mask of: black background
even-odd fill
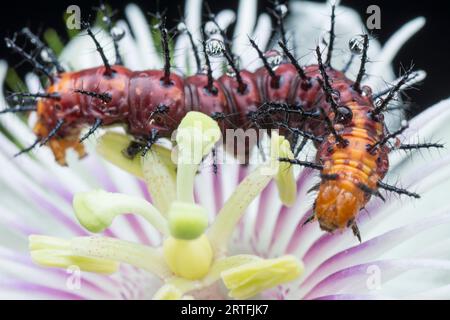
[[[407,65],[413,62],[417,69],[427,70],[428,76],[424,83],[415,90],[407,92],[413,102],[410,116],[449,96],[450,96],[450,85],[449,81],[450,63],[450,1],[430,1],[387,0],[383,1],[363,0],[342,0],[341,4],[354,8],[365,21],[367,5],[375,4],[381,7],[382,30],[376,30],[375,35],[383,43],[403,24],[417,16],[424,16],[428,19],[426,26],[405,45],[396,59],[394,66]],[[16,31],[27,25],[36,33],[50,27],[56,29],[61,35],[65,35],[64,29],[65,25],[62,18],[63,14],[69,4],[76,4],[81,7],[83,18],[88,18],[89,14],[95,15],[91,8],[99,3],[95,1],[75,0],[68,1],[63,0],[55,2],[27,1],[3,1],[1,5],[0,18],[0,37],[10,36]],[[167,15],[169,25],[175,25],[178,18],[179,7],[183,7],[184,0],[169,1],[160,1],[159,9],[168,8]],[[238,0],[216,0],[208,2],[213,12],[226,8],[236,9],[238,5]],[[0,47],[0,58],[8,61],[11,66],[15,66],[21,61],[19,57],[13,54],[1,42]],[[146,0],[140,1],[132,1],[139,5],[144,12],[155,12],[158,8],[157,1]],[[117,1],[111,0],[106,2],[118,11],[117,18],[123,17],[123,10],[128,1]],[[261,0],[259,4],[259,11],[265,11],[267,7],[271,7],[270,1]],[[23,74],[31,69],[25,64],[16,68],[19,74]]]
[[[396,301],[392,300],[380,301],[317,301],[274,301],[257,301],[253,300],[241,301],[224,300],[220,301],[185,300],[181,301],[129,301],[0,301],[1,310],[24,316],[36,316],[36,314],[45,314],[46,319],[61,319],[61,313],[73,319],[82,319],[89,313],[90,317],[96,319],[108,317],[124,319],[134,319],[148,314],[150,320],[161,315],[166,319],[248,319],[263,320],[276,319],[293,315],[303,316],[316,315],[326,318],[333,318],[338,314],[347,315],[349,312],[363,316],[370,310],[371,317],[385,318],[387,314],[394,314],[394,310],[400,310],[405,317],[412,316],[423,318],[428,317],[437,317],[447,311],[449,306],[449,301],[416,301],[410,300]],[[264,315],[257,315],[253,317],[249,315],[228,314],[216,312],[212,318],[207,315],[181,315],[182,308],[188,305],[195,307],[214,307],[218,309],[226,310],[227,305],[262,305],[268,305],[268,312]],[[70,314],[66,311],[70,309]]]

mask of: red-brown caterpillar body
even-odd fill
[[[217,79],[212,78],[208,57],[204,55],[209,71],[184,78],[170,71],[170,62],[167,43],[167,30],[161,27],[162,41],[166,63],[164,70],[132,71],[120,65],[109,65],[101,49],[88,28],[88,33],[93,39],[104,62],[104,66],[73,72],[59,72],[51,76],[51,83],[37,102],[38,121],[34,129],[40,144],[48,143],[58,163],[65,165],[65,153],[68,148],[73,148],[83,157],[84,151],[80,138],[81,130],[90,125],[89,136],[99,127],[120,124],[141,144],[141,150],[148,151],[156,137],[170,137],[186,113],[193,110],[202,112],[218,119],[223,130],[236,128],[249,129],[278,129],[289,138],[294,150],[300,137],[312,139],[316,145],[317,153],[315,163],[291,159],[280,160],[321,170],[322,182],[317,187],[318,192],[313,215],[310,220],[317,219],[322,229],[332,232],[350,226],[359,239],[359,233],[355,220],[360,209],[364,207],[372,195],[382,197],[377,189],[382,188],[415,197],[419,195],[381,182],[389,168],[388,155],[391,149],[387,144],[388,140],[403,131],[404,127],[391,134],[385,127],[382,113],[389,102],[408,80],[411,72],[406,72],[381,103],[375,106],[370,88],[360,86],[365,70],[369,40],[367,35],[362,36],[361,65],[356,81],[348,79],[344,72],[333,69],[330,64],[334,37],[334,10],[333,6],[329,48],[326,62],[322,61],[321,50],[317,48],[316,53],[319,63],[304,67],[300,66],[287,48],[285,40],[279,42],[282,53],[273,50],[263,54],[252,40],[249,40],[265,65],[254,72],[237,69],[231,53],[224,49],[223,53],[235,71],[234,77],[226,74]],[[272,67],[267,60],[273,55],[279,55],[283,58],[276,67]],[[13,49],[20,53],[19,49],[11,42]],[[282,26],[282,19],[278,18],[278,23]],[[409,144],[409,148],[421,147]]]

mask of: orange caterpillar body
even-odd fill
[[[341,135],[348,143],[345,148],[335,148],[334,136],[328,136],[327,141],[320,146],[319,153],[323,167],[321,174],[323,178],[315,203],[315,215],[322,229],[331,231],[351,226],[355,220],[357,214],[365,205],[378,187],[378,183],[385,175],[388,169],[388,156],[389,148],[384,146],[376,153],[369,152],[367,148],[384,137],[383,123],[375,122],[367,117],[370,112],[370,106],[363,106],[353,103],[348,103],[347,107],[352,111],[353,116],[350,124],[339,131]]]

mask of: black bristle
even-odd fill
[[[123,61],[119,51],[118,40],[117,41],[112,33],[113,27],[112,19],[111,18],[112,14],[109,13],[107,8],[105,4],[101,3],[99,8],[102,13],[106,28],[113,41],[113,43],[115,54],[115,64],[118,65],[123,65]]]
[[[59,119],[56,123],[55,127],[49,132],[49,134],[40,141],[40,146],[47,144],[47,142],[55,136],[62,127],[64,123],[64,121],[63,119]]]
[[[337,114],[338,104],[335,100],[334,95],[334,90],[331,85],[329,76],[326,71],[325,66],[322,61],[321,51],[320,50],[319,46],[316,47],[316,52],[318,63],[320,73],[322,77],[321,85],[325,94],[326,100],[330,105],[334,113]]]
[[[303,69],[295,58],[283,42],[279,41],[278,43],[279,45],[282,49],[284,53],[287,57],[291,63],[295,67],[300,78],[304,80],[308,80],[309,78],[305,73]]]
[[[321,112],[327,126],[327,127],[336,139],[336,140],[341,146],[346,147],[348,144],[348,140],[344,139],[342,136],[337,133],[330,119],[323,109],[324,108],[320,108]]]
[[[404,84],[409,80],[409,77],[412,72],[411,68],[407,70],[406,71],[399,81],[396,84],[396,85],[389,90],[388,93],[387,97],[383,99],[381,103],[377,106],[375,108],[371,113],[371,116],[374,120],[377,116],[377,115],[384,111],[395,96],[401,89]]]
[[[287,124],[280,122],[276,122],[275,125],[279,127],[285,128],[292,133],[298,136],[318,142],[323,142],[323,138],[322,137],[318,137],[311,133],[304,131],[301,130],[297,128],[292,128],[287,125]]]
[[[91,136],[102,124],[103,120],[98,118],[96,119],[95,119],[94,123],[87,133],[82,137],[81,137],[79,141],[80,143],[82,142]]]
[[[329,66],[331,65],[332,53],[333,53],[335,37],[335,5],[332,5],[331,12],[331,24],[329,34],[329,39],[327,56],[325,62],[326,65]]]
[[[386,190],[392,192],[399,194],[403,194],[409,196],[409,197],[420,198],[420,195],[416,193],[408,191],[408,190],[396,187],[396,186],[389,185],[381,181],[378,181],[378,187]]]
[[[210,62],[209,57],[206,51],[206,42],[204,39],[202,42],[205,60],[207,72],[207,81],[208,79],[207,85],[205,88],[208,92],[214,95],[217,94],[217,89],[214,85],[214,79],[212,73],[211,63]]]
[[[232,56],[225,50],[224,49],[223,53],[228,63],[233,70],[234,71],[236,80],[238,84],[238,88],[237,91],[242,94],[246,92],[247,86],[242,79],[241,74],[240,76],[240,71],[237,66],[233,60]]]
[[[96,47],[97,52],[99,53],[105,68],[105,75],[110,76],[112,75],[114,71],[111,66],[105,54],[103,49],[93,33],[89,25],[85,23],[84,26],[86,27],[86,31],[88,35],[93,41]]]
[[[31,111],[35,111],[37,110],[36,106],[18,106],[20,107],[9,108],[5,108],[7,109],[0,110],[0,114],[13,113],[27,112]]]
[[[259,48],[255,41],[253,40],[249,37],[249,40],[251,45],[257,52],[259,57],[263,63],[263,64],[265,68],[269,74],[273,81],[278,81],[278,78],[274,71],[271,67],[267,60],[267,59],[264,55],[264,54]]]
[[[373,153],[377,148],[378,147],[385,145],[388,141],[388,140],[397,136],[403,133],[408,127],[408,125],[403,125],[403,126],[394,132],[386,135],[384,138],[377,142],[372,145],[368,145],[367,147],[367,151],[370,153]]]
[[[58,73],[66,72],[64,71],[66,70],[62,67],[57,58],[56,55],[52,49],[46,45],[40,40],[38,36],[33,33],[32,33],[30,29],[25,27],[21,31],[21,33],[29,39],[31,43],[35,45],[39,52],[41,52],[45,49],[48,54],[48,58],[49,57],[52,64],[56,69]]]
[[[361,83],[362,79],[365,74],[365,68],[367,61],[367,56],[369,44],[369,38],[367,34],[363,34],[363,49],[361,59],[360,68],[356,79],[353,85],[353,87],[357,92],[361,92]]]
[[[164,62],[164,75],[162,79],[164,85],[169,85],[171,84],[170,75],[170,70],[171,66],[170,61],[170,53],[168,36],[168,32],[166,28],[166,23],[165,18],[160,19],[162,20],[160,24],[159,25],[159,29],[161,36],[161,45],[163,50]]]
[[[61,98],[60,94],[56,92],[51,93],[43,92],[34,93],[22,92],[14,92],[6,97],[7,100],[17,98],[15,97],[24,98],[43,98],[47,99],[60,100]]]
[[[377,189],[373,189],[371,188],[367,185],[361,182],[357,184],[357,187],[365,193],[371,196],[376,196],[385,201],[385,199],[380,193]]]
[[[102,93],[101,93],[93,91],[88,91],[81,89],[75,89],[74,92],[77,93],[89,96],[100,100],[104,103],[109,103],[112,99],[112,98],[111,94],[107,93],[108,92]]]
[[[406,150],[423,149],[436,148],[444,148],[444,146],[443,144],[435,143],[419,143],[417,144],[404,144],[400,145],[397,149]]]
[[[24,149],[20,150],[21,151],[17,153],[13,156],[16,157],[17,157],[21,155],[29,152],[35,148],[41,141],[40,137],[39,139],[38,137],[33,144],[32,144],[28,147]]]
[[[14,42],[14,40],[7,38],[5,38],[5,40],[7,47],[12,49],[12,50],[20,55],[33,66],[36,70],[40,72],[47,77],[50,81],[52,84],[54,81],[54,77],[51,73],[51,71],[47,69],[44,65],[37,61],[37,59],[26,52]]]
[[[299,159],[283,158],[284,157],[277,159],[281,162],[286,162],[295,165],[299,165],[301,166],[319,170],[323,170],[323,165],[311,162],[298,160]]]

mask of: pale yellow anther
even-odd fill
[[[88,192],[80,193],[76,194],[73,200],[73,205],[76,216],[81,225],[90,231],[96,233],[101,232],[110,226],[114,218],[118,215],[132,213],[142,216],[157,229],[164,234],[168,234],[168,225],[167,221],[155,207],[144,199],[139,197],[116,193],[111,193],[100,190],[96,190]]]
[[[140,153],[131,159],[124,155],[123,151],[126,150],[132,140],[129,136],[115,132],[107,132],[98,139],[97,148],[97,152],[108,161],[122,169],[140,178],[144,178],[143,168],[142,167]],[[175,173],[175,165],[171,158],[171,150],[155,143],[152,147],[151,151],[155,153],[156,152],[160,162],[167,167],[167,168]]]
[[[176,141],[177,142],[180,161],[185,160],[191,162],[200,163],[203,157],[211,151],[214,145],[221,138],[221,132],[217,122],[210,117],[203,113],[194,111],[192,111],[187,113],[180,123],[180,124],[177,130]]]
[[[297,187],[295,179],[293,170],[293,166],[288,163],[278,161],[279,158],[295,158],[290,148],[290,144],[285,138],[274,131],[271,137],[271,157],[273,165],[276,169],[277,173],[275,176],[275,181],[277,185],[278,190],[280,199],[284,205],[291,206],[295,203],[297,191]]]
[[[126,135],[114,132],[108,132],[101,136],[98,140],[96,148],[98,153],[104,158],[108,161],[120,168],[136,176],[136,177],[143,178],[141,163],[139,157],[136,157],[132,159],[125,157],[122,152],[126,149],[131,141],[131,139]]]
[[[34,263],[42,266],[62,268],[76,267],[83,271],[104,274],[110,274],[115,273],[118,269],[120,263],[104,259],[77,255],[72,252],[70,244],[70,241],[52,237],[33,235],[29,236],[29,246],[31,258]]]
[[[208,238],[204,235],[203,235],[198,238],[193,240],[183,240],[172,237],[167,238],[164,242],[163,248],[165,261],[173,273],[178,276],[186,279],[193,280],[199,279],[205,276],[209,272],[213,258],[213,252]]]
[[[246,299],[256,295],[263,291],[277,286],[283,283],[292,281],[299,277],[303,272],[303,265],[295,256],[284,256],[276,259],[263,259],[247,263],[237,267],[226,270],[221,274],[224,284],[230,291],[228,296],[239,299]]]
[[[157,291],[153,297],[153,300],[179,300],[183,298],[183,295],[181,291],[176,287],[170,284],[166,284]]]
[[[177,162],[178,166],[177,173],[177,199],[186,202],[194,202],[193,194],[194,178],[199,165],[202,160],[212,149],[214,145],[221,137],[221,132],[219,127],[213,119],[203,113],[191,111],[183,119],[178,127],[176,136],[177,148]]]

